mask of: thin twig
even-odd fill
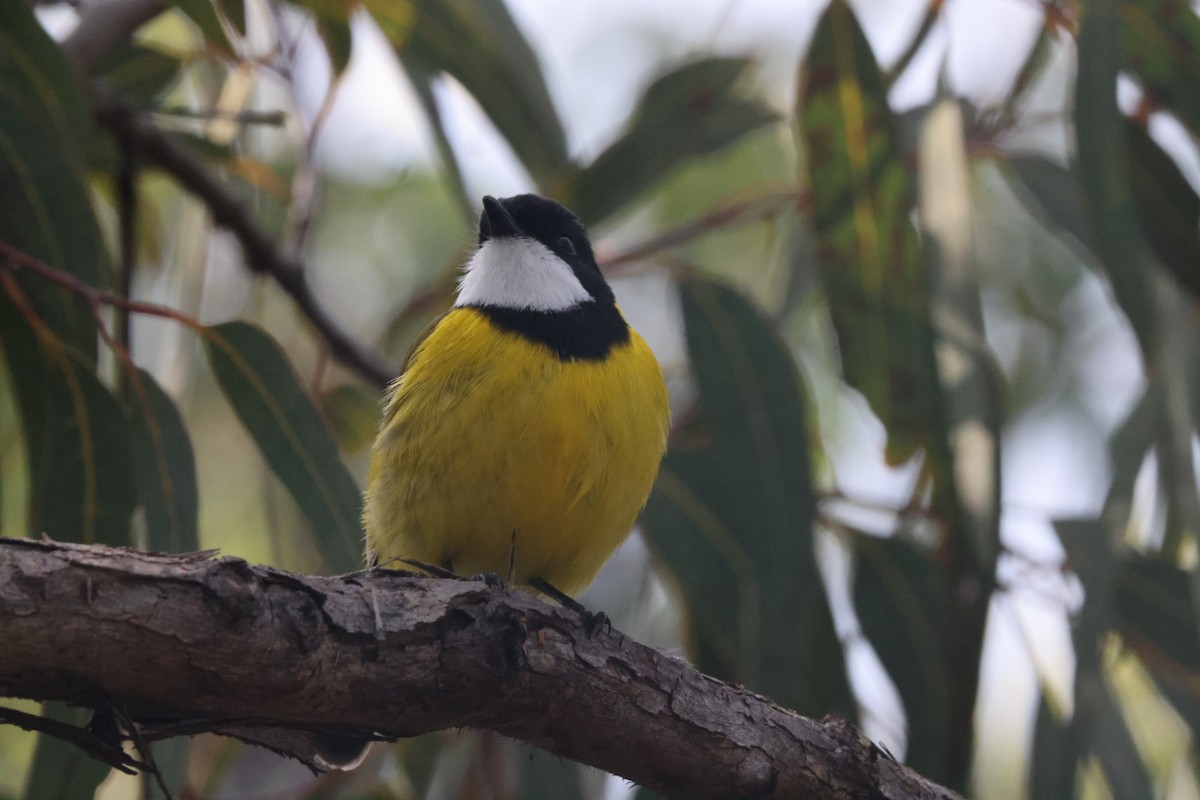
[[[164,171],[204,202],[217,225],[230,231],[243,247],[246,266],[253,271],[270,276],[293,300],[328,345],[334,357],[380,388],[386,386],[396,372],[376,355],[363,349],[336,324],[313,294],[300,263],[285,256],[267,234],[253,222],[251,213],[168,135],[137,112],[101,88],[95,87],[92,96],[94,114],[99,124],[137,143],[139,153],[144,161]]]
[[[120,260],[118,282],[118,293],[127,300],[132,294],[132,284],[136,258],[137,213],[138,209],[136,184],[138,169],[137,146],[131,139],[122,136],[118,143],[117,188],[118,204]],[[132,317],[126,309],[119,309],[116,318],[116,338],[123,350],[129,353],[132,339]],[[124,377],[125,373],[120,372],[117,379],[120,394],[127,399],[129,387]]]
[[[37,716],[11,708],[0,706],[0,724],[10,724],[29,731],[48,735],[78,747],[93,758],[128,775],[136,775],[138,770],[147,768],[146,764],[130,757],[120,748],[116,747],[91,731],[46,717]]]
[[[95,307],[103,305],[111,306],[125,311],[174,320],[195,331],[203,330],[205,326],[196,319],[169,307],[128,299],[114,292],[97,288],[83,281],[70,273],[47,264],[0,239],[0,255],[9,259],[14,267],[28,269],[57,284],[77,293]],[[119,349],[119,344],[108,335],[101,324],[101,334],[114,349]]]
[[[607,271],[648,257],[668,248],[680,245],[709,233],[718,228],[771,218],[789,205],[802,205],[808,195],[789,190],[759,195],[724,205],[710,211],[695,219],[657,235],[643,242],[610,255],[601,255],[598,259],[599,265]]]

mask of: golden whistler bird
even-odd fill
[[[414,346],[399,377],[391,385],[371,460],[363,515],[370,564],[401,558],[429,563],[463,575],[495,573],[523,585],[546,583],[568,595],[583,591],[630,531],[649,496],[666,443],[669,423],[667,393],[659,365],[646,343],[625,321],[595,261],[587,233],[575,216],[556,202],[531,194],[499,199],[484,197],[476,249],[466,266],[454,307]]]
[[[427,563],[463,575],[495,573],[520,585],[546,585],[569,595],[583,591],[631,530],[650,493],[667,440],[669,415],[664,379],[652,351],[624,319],[596,263],[584,226],[565,208],[551,200],[528,194],[498,200],[484,197],[477,248],[467,264],[455,304],[412,349],[399,377],[392,383],[371,459],[364,509],[368,564],[385,564],[396,558]],[[353,769],[366,757],[366,741],[341,735],[317,735],[314,741],[317,763],[329,769]]]

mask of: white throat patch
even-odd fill
[[[486,241],[471,258],[461,279],[455,306],[488,305],[516,309],[547,311],[566,310],[593,299],[569,266],[539,241],[524,237],[503,237]]]

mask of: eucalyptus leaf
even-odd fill
[[[129,383],[131,449],[139,499],[145,514],[148,550],[164,552],[191,552],[199,549],[197,484],[194,451],[186,426],[175,404],[149,373],[139,369]]]
[[[414,0],[405,4],[387,0],[365,0],[364,5],[394,47],[403,62],[431,76],[443,71],[452,76],[473,96],[540,187],[549,192],[574,171],[567,157],[565,134],[553,104],[538,59],[502,0]],[[320,0],[303,0],[301,4],[329,23],[345,13],[344,8],[336,11]]]
[[[1029,773],[1029,798],[1072,798],[1076,796],[1075,791],[1080,753],[1075,732],[1069,724],[1056,716],[1043,696],[1041,695],[1034,730],[1034,736]]]
[[[320,399],[321,410],[342,448],[351,453],[361,450],[373,441],[378,428],[381,410],[379,393],[373,389],[369,390],[357,384],[342,384],[321,394]]]
[[[1128,119],[1125,125],[1129,175],[1141,230],[1151,251],[1182,287],[1194,296],[1200,295],[1200,198],[1170,156],[1161,149],[1144,128]]]
[[[328,569],[343,573],[360,567],[362,562],[361,493],[340,458],[335,440],[276,342],[262,330],[248,323],[232,322],[206,328],[203,334],[206,354],[224,394],[268,464],[310,522],[320,552]]]
[[[888,433],[886,457],[893,465],[906,460],[938,432],[937,376],[930,319],[930,281],[911,216],[916,200],[916,185],[904,162],[882,74],[862,30],[845,0],[833,0],[819,20],[799,81],[799,137],[809,169],[813,224],[821,273],[846,381],[864,395]]]
[[[789,351],[765,317],[735,290],[703,278],[690,278],[680,285],[689,355],[700,398],[693,417],[675,434],[643,518],[647,540],[682,592],[686,605],[696,662],[700,668],[725,679],[740,682],[810,716],[832,710],[849,716],[854,706],[845,677],[843,652],[835,637],[813,550],[813,527],[816,511],[810,464],[805,391]]]
[[[223,25],[214,0],[172,0],[173,5],[186,15],[197,27],[204,37],[206,47],[212,48],[227,55],[232,55],[234,50]]]
[[[73,350],[50,332],[36,315],[39,310],[31,304],[18,305],[0,287],[0,342],[16,390],[30,471],[29,533],[69,541],[130,546],[130,519],[136,500],[126,418],[115,398]]]
[[[157,98],[171,86],[179,77],[182,65],[180,60],[160,51],[140,45],[127,39],[116,44],[95,67],[94,71],[109,89],[133,100],[143,108],[152,108]]]
[[[1194,77],[1200,74],[1200,20],[1192,7],[1176,0],[1126,0],[1120,4],[1120,32],[1124,64],[1135,73],[1137,79],[1156,102],[1163,103],[1191,130],[1193,136],[1200,137],[1200,86]]]
[[[1076,251],[1085,254],[1088,263],[1094,258],[1089,250],[1090,232],[1084,209],[1079,177],[1074,170],[1042,155],[1030,154],[1013,154],[1005,157],[1001,163],[1002,173],[1034,218],[1051,223],[1053,233],[1063,235]]]
[[[1147,277],[1140,260],[1141,241],[1137,224],[1137,210],[1128,180],[1125,127],[1116,102],[1116,80],[1121,65],[1119,0],[1093,0],[1088,6],[1081,24],[1078,43],[1079,65],[1075,91],[1075,128],[1083,196],[1093,250],[1106,271],[1118,302],[1132,325],[1144,352],[1148,357],[1156,351],[1154,330],[1155,314]]]
[[[738,97],[734,87],[750,66],[749,60],[734,58],[709,58],[682,65],[655,80],[644,93],[624,134],[576,176],[566,192],[566,201],[584,222],[590,224],[603,220],[629,204],[692,159],[722,149],[751,132],[777,120],[777,115],[758,101]]]
[[[38,739],[33,761],[27,777],[26,797],[50,800],[94,800],[97,788],[108,776],[110,769],[106,764],[96,760],[75,745],[41,733]],[[54,702],[44,704],[43,715],[56,721],[84,728],[90,719],[89,710],[69,706],[64,703]]]
[[[106,249],[90,200],[84,174],[82,154],[70,140],[59,137],[46,110],[28,107],[29,98],[18,98],[0,78],[0,239],[30,256],[71,273],[90,285],[97,285],[107,273]],[[97,344],[95,323],[87,303],[77,293],[42,280],[23,283],[43,322],[86,363],[95,363]]]
[[[526,744],[517,747],[517,761],[519,768],[517,796],[525,800],[584,800],[585,796],[582,784],[582,765]]]
[[[1194,593],[1194,575],[1161,557],[1128,554],[1122,561],[1115,576],[1113,606],[1115,624],[1129,649],[1136,654],[1165,696],[1193,731],[1200,732],[1200,632]]]
[[[54,136],[61,139],[65,154],[80,154],[86,149],[86,141],[95,133],[83,90],[76,71],[59,46],[36,19],[30,4],[19,2],[0,2],[0,91],[29,111],[42,114]]]
[[[922,774],[934,780],[942,780],[947,771],[945,763],[950,704],[938,622],[946,616],[945,575],[931,554],[900,538],[881,539],[859,534],[854,540],[855,568],[853,591],[855,609],[864,633],[895,684],[905,710],[909,747],[906,762]]]

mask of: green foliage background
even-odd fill
[[[255,55],[239,0],[179,0],[81,74],[24,3],[0,1],[0,533],[181,551],[208,547],[301,571],[347,571],[359,566],[359,489],[381,387],[368,371],[337,361],[273,276],[244,256],[175,177],[91,118],[101,91],[142,112],[238,199],[286,257],[299,253],[317,298],[354,337],[395,364],[422,327],[448,303],[476,213],[434,86],[450,75],[474,98],[541,192],[567,203],[588,225],[632,315],[667,338],[678,311],[686,351],[666,364],[677,427],[641,528],[654,568],[626,555],[590,596],[636,637],[683,650],[704,671],[744,684],[808,715],[878,716],[850,655],[865,642],[886,672],[907,723],[891,742],[926,777],[986,797],[1185,797],[1200,794],[1195,736],[1200,720],[1200,650],[1196,557],[1200,520],[1193,446],[1199,409],[1196,295],[1200,287],[1200,196],[1150,131],[1154,120],[1173,119],[1192,152],[1200,134],[1200,17],[1182,1],[1121,0],[1041,5],[1045,21],[1007,97],[982,109],[944,92],[931,105],[896,114],[887,95],[937,24],[943,5],[935,1],[899,62],[882,67],[848,4],[833,0],[798,65],[795,103],[773,109],[751,58],[701,56],[668,65],[644,89],[619,137],[586,164],[573,158],[536,54],[500,0],[365,0],[420,98],[442,161],[381,186],[359,185],[314,171],[312,138],[289,101],[286,47]],[[352,778],[312,778],[273,755],[209,736],[162,744],[156,755],[169,784],[194,796],[422,797],[601,797],[603,776],[491,734],[435,733],[379,752]],[[1064,407],[1111,456],[1094,470],[1108,491],[1100,513],[1052,520],[1067,559],[1028,559],[1001,538],[1004,447],[1016,421]],[[994,749],[995,731],[975,722],[986,631],[1011,593],[1031,589],[1020,568],[1050,574],[1050,605],[1073,620],[1074,690],[1057,690],[1037,636],[990,663],[1002,670],[1032,662],[1043,694],[1025,754],[1003,786],[971,773]],[[1115,428],[1090,411],[1083,390],[1064,381],[1090,321],[1072,298],[1101,285],[1138,342],[1143,394]],[[62,744],[0,729],[0,796],[92,797],[107,771]],[[844,491],[833,455],[843,422],[867,406],[883,432],[866,457],[906,470],[910,496],[892,508]],[[340,73],[352,54],[348,4],[301,0]],[[1065,150],[1021,142],[1048,115],[1067,137]],[[1135,80],[1145,95],[1132,118],[1116,107],[1117,75]],[[154,786],[108,780],[101,797],[156,793]],[[883,513],[883,525],[857,524],[844,505]],[[251,118],[254,98],[283,109],[278,119]],[[44,713],[74,720],[78,711],[48,705]]]

